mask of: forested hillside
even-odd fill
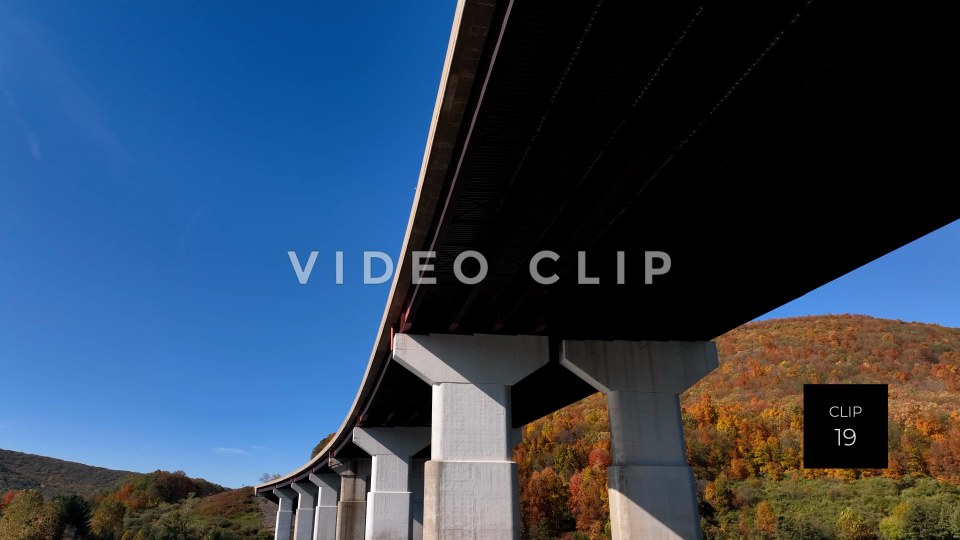
[[[85,496],[92,495],[111,488],[120,480],[135,473],[97,467],[36,455],[0,449],[0,494],[10,490],[36,489],[45,497],[52,497],[60,495],[78,495]]]
[[[273,537],[262,526],[261,512],[250,488],[228,490],[204,480],[189,478],[182,472],[155,471],[149,474],[128,475],[104,492],[89,497],[69,496],[45,497],[35,489],[7,491],[0,499],[0,540],[90,539],[95,540],[243,540],[264,539]]]
[[[681,396],[689,462],[695,467],[705,538],[857,538],[960,538],[960,378],[960,329],[858,316],[822,316],[750,323],[717,339],[721,367]],[[609,533],[605,470],[610,462],[608,420],[604,396],[595,395],[524,427],[523,441],[514,451],[521,473],[521,503],[525,538],[579,537],[604,539]],[[884,470],[811,470],[802,468],[802,388],[804,383],[889,383],[889,468]]]

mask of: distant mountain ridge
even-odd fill
[[[35,489],[40,491],[45,498],[61,495],[79,495],[87,497],[112,489],[121,479],[141,473],[103,468],[42,456],[9,450],[0,449],[0,494],[13,490]]]

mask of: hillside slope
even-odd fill
[[[122,479],[136,473],[98,467],[42,456],[0,449],[0,494],[13,490],[37,489],[46,498],[61,495],[73,495],[90,496],[111,489]]]
[[[802,455],[802,392],[804,383],[879,383],[889,385],[889,466],[885,475],[928,474],[960,484],[960,464],[951,459],[949,445],[960,433],[960,329],[859,316],[825,316],[765,321],[746,325],[717,338],[721,366],[683,395],[690,462],[719,474],[723,468],[746,466],[748,471],[728,470],[734,477],[761,473],[759,467],[769,463],[774,478],[786,470],[797,469]],[[705,455],[702,445],[721,446],[728,462]],[[733,435],[750,448],[735,448],[723,439]]]
[[[189,540],[265,540],[273,536],[264,522],[266,515],[277,510],[261,503],[249,487],[229,490],[200,478],[191,478],[181,471],[170,472],[158,470],[147,474],[120,474],[124,477],[93,496],[44,496],[36,489],[9,490],[0,495],[0,540],[91,538],[98,540],[127,540],[166,539]],[[20,454],[19,459],[36,463],[39,457]],[[72,485],[77,485],[78,479],[72,478]]]
[[[748,324],[717,338],[720,367],[681,396],[688,460],[695,469],[705,538],[960,538],[960,422],[960,329],[859,316],[843,315],[771,320]],[[608,538],[606,468],[609,463],[609,428],[605,398],[598,394],[527,425],[514,455],[520,467],[522,512],[525,538],[554,538],[575,530],[580,537]],[[802,389],[804,383],[883,383],[889,385],[888,470],[814,470],[802,468]]]

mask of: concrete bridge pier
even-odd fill
[[[275,540],[291,540],[291,529],[293,525],[294,509],[294,502],[297,497],[297,493],[292,489],[284,487],[273,489],[273,493],[278,497],[278,511],[276,516],[275,531]]]
[[[357,428],[353,429],[353,443],[372,456],[370,490],[367,497],[365,540],[409,540],[412,536],[412,493],[410,489],[411,465],[411,456],[430,445],[430,428],[401,427],[389,428]]]
[[[711,342],[600,341],[563,341],[560,363],[607,395],[611,430],[612,465],[608,468],[609,498],[613,540],[638,539],[701,539],[693,470],[687,465],[679,398],[679,394],[718,366],[717,347]]]
[[[318,489],[317,503],[315,511],[314,521],[313,540],[336,540],[337,510],[341,478],[335,473],[322,473],[320,474],[310,474],[309,479]]]
[[[537,336],[469,335],[433,334],[429,335],[396,334],[392,358],[432,386],[431,460],[425,462],[423,540],[461,539],[510,540],[519,539],[519,492],[517,466],[512,460],[512,448],[515,442],[511,419],[510,387],[549,361],[547,338]]]
[[[363,540],[365,532],[366,508],[366,496],[371,464],[370,458],[354,459],[344,462],[339,462],[331,458],[330,463],[335,472],[340,475],[341,484],[340,493],[340,499],[337,506],[336,535],[335,540]]]
[[[298,493],[298,502],[294,518],[294,540],[313,540],[315,510],[318,491],[317,486],[309,482],[295,482],[291,484],[292,489]]]
[[[412,540],[423,540],[424,489],[424,469],[426,460],[422,459],[413,459],[411,465],[410,479],[411,497],[411,518],[412,522],[411,537]]]

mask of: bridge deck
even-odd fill
[[[363,384],[344,424],[328,448],[342,456],[360,452],[348,441],[353,426],[429,425],[431,391],[422,381],[387,360],[392,332],[545,334],[553,339],[709,340],[960,217],[956,157],[959,89],[955,78],[960,20],[956,3],[911,1],[857,2],[602,2],[544,0],[491,3],[464,1],[448,57],[418,192],[396,278]],[[514,387],[513,419],[518,426],[588,394],[592,389],[553,362]],[[482,285],[465,286],[452,277],[452,257],[466,249],[483,252],[491,268]],[[543,287],[530,278],[526,265],[534,251],[557,251],[558,284]],[[410,286],[410,251],[437,250],[436,285]],[[650,285],[643,285],[640,252],[657,249],[671,255],[673,269]],[[589,252],[589,273],[601,276],[600,286],[576,286],[576,251]],[[326,466],[326,452],[299,470],[257,489],[261,494]],[[614,275],[617,250],[628,251],[627,284],[617,286]]]

